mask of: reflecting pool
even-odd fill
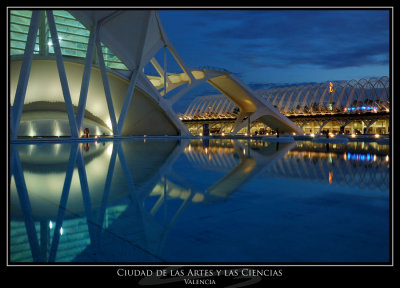
[[[9,258],[11,263],[29,262],[106,263],[147,263],[151,262],[198,263],[387,263],[390,259],[390,175],[389,146],[371,142],[350,142],[346,144],[319,144],[304,140],[288,143],[264,142],[260,140],[211,139],[207,140],[150,140],[145,138],[140,140],[81,143],[33,144],[14,144],[10,146],[9,232]]]

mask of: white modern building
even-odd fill
[[[9,81],[10,129],[12,139],[24,137],[83,137],[85,131],[89,131],[89,135],[110,136],[176,135],[190,136],[191,134],[171,107],[190,90],[202,83],[207,82],[241,109],[231,133],[234,134],[248,124],[244,119],[259,120],[274,129],[284,132],[303,134],[302,130],[263,98],[229,72],[212,69],[195,69],[187,66],[165,33],[157,11],[145,10],[27,10],[9,9]],[[167,65],[167,57],[173,58],[180,70],[172,72]]]

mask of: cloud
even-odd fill
[[[172,11],[163,11],[162,20],[169,37],[186,63],[190,66],[210,65],[225,68],[231,72],[240,73],[242,80],[256,78],[264,72],[268,71],[269,75],[275,75],[289,69],[295,78],[296,73],[305,79],[312,80],[313,74],[307,78],[303,77],[305,70],[317,70],[330,76],[335,72],[340,73],[347,71],[372,71],[364,73],[375,74],[376,69],[383,71],[389,64],[390,31],[389,26],[389,10],[374,10],[370,9],[360,10],[279,10],[194,10]],[[288,74],[284,73],[281,77],[283,82],[287,82],[284,78]]]
[[[218,25],[219,29],[215,29],[211,31],[203,30],[204,42],[209,48],[227,49],[222,52],[226,59],[228,55],[236,61],[241,61],[253,68],[280,67],[287,65],[316,65],[327,68],[350,67],[366,65],[387,64],[389,49],[389,25],[387,15],[381,11],[302,11],[264,11],[255,11],[218,13],[219,18],[215,18],[217,13],[203,13],[209,23],[216,19],[223,22],[229,20],[227,25]]]

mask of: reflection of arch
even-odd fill
[[[147,177],[138,187],[128,160],[133,158],[119,142],[114,142],[112,151],[106,149],[109,155],[105,183],[98,211],[90,190],[90,173],[85,166],[85,155],[77,144],[71,145],[71,154],[66,163],[67,169],[62,195],[59,202],[61,207],[65,207],[70,198],[69,188],[72,181],[75,162],[78,167],[84,205],[83,211],[74,210],[74,217],[86,217],[90,243],[74,260],[79,261],[110,260],[101,252],[109,249],[102,249],[110,237],[120,236],[120,232],[125,238],[114,249],[130,248],[124,252],[125,260],[139,259],[155,261],[164,261],[158,253],[171,227],[190,203],[213,201],[227,197],[248,180],[263,173],[268,173],[268,176],[294,178],[316,182],[322,181],[327,182],[331,176],[334,184],[364,187],[377,187],[386,192],[389,181],[388,166],[383,154],[374,161],[366,162],[349,160],[343,151],[327,153],[323,148],[327,146],[312,143],[312,147],[294,147],[295,143],[258,143],[254,141],[237,141],[229,146],[224,141],[216,140],[209,146],[208,152],[213,151],[213,147],[228,148],[231,154],[236,156],[236,162],[224,166],[221,158],[214,162],[208,162],[216,167],[220,166],[230,171],[217,182],[206,189],[199,190],[175,172],[172,166],[184,148],[186,157],[196,163],[201,156],[194,154],[194,146],[189,147],[185,142],[176,147],[154,172],[152,177]],[[23,167],[16,149],[11,149],[11,170],[16,182],[22,184],[15,187],[23,212],[25,228],[28,235],[28,240],[34,261],[57,261],[57,250],[62,241],[59,229],[67,219],[67,209],[60,209],[57,214],[52,242],[48,251],[50,258],[43,258],[33,211],[29,188],[25,185]],[[114,176],[118,160],[127,185],[118,187],[126,190],[126,198],[120,198],[128,205],[108,227],[102,226],[107,218],[106,212],[113,192],[111,183],[119,178]],[[163,213],[162,205],[169,199],[180,200],[169,215],[171,219],[164,225],[156,221],[157,213]],[[149,210],[144,209],[143,203],[151,198],[150,196],[158,196]],[[140,166],[140,161],[133,162]],[[333,159],[331,164],[329,157]]]
[[[389,183],[388,168],[385,164],[384,156],[374,156],[370,153],[370,158],[366,161],[367,153],[358,154],[358,158],[354,159],[347,158],[347,152],[343,153],[338,153],[334,152],[330,153],[313,152],[312,149],[306,150],[307,149],[299,150],[294,148],[282,158],[278,160],[276,164],[266,169],[265,172],[274,177],[288,177],[302,179],[313,182],[327,182],[329,179],[329,173],[333,176],[332,184],[354,186],[361,188],[378,189],[382,191],[387,191]],[[331,157],[334,161],[326,161]],[[320,158],[323,156],[327,158]]]
[[[236,153],[240,157],[240,161],[237,166],[232,169],[232,170],[216,183],[207,189],[207,193],[214,196],[225,198],[235,191],[238,187],[251,178],[263,172],[264,170],[286,154],[294,145],[294,143],[274,143],[276,147],[270,146],[258,152],[249,148],[249,142],[246,147],[241,143],[235,140],[234,145]],[[244,152],[241,151],[248,151]]]

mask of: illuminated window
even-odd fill
[[[61,49],[63,56],[75,57],[80,58],[85,58],[90,35],[90,31],[87,29],[67,11],[59,10],[53,10],[54,17]],[[21,55],[24,53],[32,12],[28,10],[10,10],[10,56],[15,55]],[[45,15],[42,12],[34,53],[43,55],[54,54],[54,50]],[[127,70],[127,68],[109,49],[102,44],[102,48],[105,64],[109,68]]]

